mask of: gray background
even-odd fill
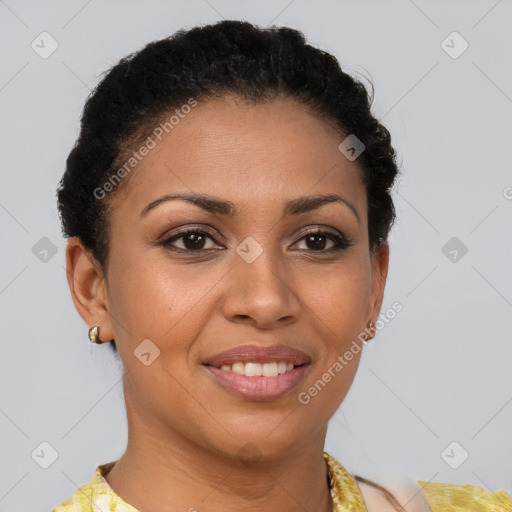
[[[404,308],[366,347],[354,386],[330,425],[326,449],[353,472],[381,479],[394,474],[427,480],[469,483],[493,490],[512,490],[512,379],[511,364],[512,240],[509,221],[512,207],[511,142],[512,82],[510,64],[512,41],[510,1],[302,1],[239,2],[215,0],[151,2],[73,1],[61,2],[0,0],[1,68],[0,72],[1,152],[0,224],[2,231],[0,283],[0,432],[0,511],[47,511],[90,480],[97,465],[120,457],[127,439],[120,366],[106,346],[92,346],[87,339],[87,328],[73,307],[65,277],[64,243],[56,210],[55,189],[78,131],[78,122],[85,98],[103,71],[131,51],[182,28],[229,18],[246,19],[261,25],[286,25],[303,30],[310,42],[336,55],[347,72],[372,77],[376,90],[374,112],[391,131],[403,172],[395,192],[398,219],[390,238],[391,262],[383,312],[398,300]],[[30,47],[42,31],[48,31],[60,46],[45,60]],[[447,54],[441,43],[456,30],[470,45],[457,59]],[[44,441],[50,444],[59,456],[47,470],[39,465],[50,462],[51,450],[43,447],[44,456],[30,456]],[[460,52],[462,39],[447,40],[452,52]],[[449,467],[461,459],[464,449],[470,456],[456,469]],[[458,445],[443,458],[442,451],[455,440]],[[40,252],[50,243],[55,246],[56,254]],[[457,245],[441,250],[453,236]],[[462,243],[469,250],[462,257]]]

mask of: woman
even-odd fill
[[[287,28],[263,30],[245,22],[227,21],[181,32],[150,45],[114,65],[88,100],[83,113],[80,136],[67,161],[67,167],[57,195],[67,246],[67,274],[74,304],[89,328],[89,339],[96,343],[110,343],[123,362],[129,441],[121,459],[98,466],[93,479],[53,512],[96,510],[137,511],[304,510],[320,512],[350,510],[446,510],[463,502],[468,510],[511,505],[505,492],[494,494],[477,487],[418,482],[415,489],[385,489],[378,484],[349,474],[340,463],[323,451],[328,422],[343,401],[353,381],[364,344],[373,337],[386,283],[389,253],[387,239],[395,214],[390,192],[398,171],[388,131],[372,116],[367,89],[341,70],[333,56],[307,45],[301,33]]]

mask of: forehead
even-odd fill
[[[201,101],[188,113],[175,116],[172,129],[160,140],[151,133],[155,147],[136,165],[127,187],[122,189],[122,204],[128,203],[139,211],[156,196],[177,190],[189,192],[208,193],[236,202],[264,203],[270,199],[277,200],[313,193],[343,193],[355,200],[366,200],[360,170],[355,161],[350,161],[337,149],[345,136],[330,123],[312,113],[304,106],[290,99],[277,99],[261,104],[248,104],[234,98],[226,97],[221,99]],[[172,116],[172,112],[162,118],[166,121]],[[161,124],[160,120],[155,122],[155,129]]]

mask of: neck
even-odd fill
[[[142,512],[160,511],[165,512],[180,510],[193,512],[207,509],[212,512],[271,510],[290,512],[313,510],[320,512],[332,512],[333,508],[328,481],[328,470],[323,457],[326,428],[318,432],[313,440],[282,455],[258,458],[230,456],[209,450],[167,429],[163,438],[161,431],[157,436],[154,429],[150,432],[138,422],[138,429],[129,428],[129,438],[127,450],[106,476],[106,480],[115,492],[125,501]]]

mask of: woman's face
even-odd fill
[[[361,353],[353,350],[353,358],[340,367],[336,365],[371,320],[375,323],[381,304],[387,269],[387,247],[371,256],[368,242],[366,193],[356,161],[349,161],[337,148],[344,138],[298,103],[282,99],[262,105],[246,105],[226,98],[197,104],[135,168],[126,187],[113,198],[107,288],[110,325],[102,324],[103,331],[112,330],[125,370],[125,395],[131,427],[148,435],[189,441],[216,453],[237,454],[249,441],[257,452],[273,457],[309,442],[323,442],[327,422],[343,400],[353,380]],[[172,194],[203,197],[202,206],[182,199],[155,201]],[[316,385],[317,393],[309,390],[328,371],[331,382]],[[339,201],[309,201],[325,195],[339,195]],[[304,365],[282,373],[288,362]],[[214,357],[236,348],[235,354]],[[245,375],[262,371],[270,376]]]

